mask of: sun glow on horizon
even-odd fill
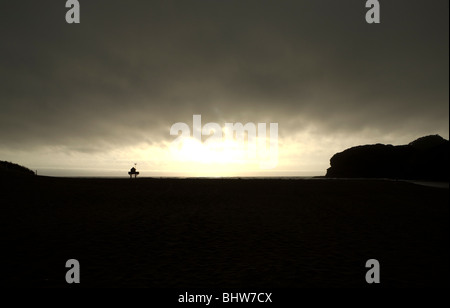
[[[194,176],[206,176],[211,177],[236,176],[243,172],[248,172],[257,168],[258,161],[251,158],[245,146],[233,140],[228,140],[221,142],[208,142],[210,143],[201,142],[193,138],[184,138],[181,143],[169,147],[171,163],[177,165],[183,169],[189,169],[188,173]]]

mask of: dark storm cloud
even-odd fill
[[[88,152],[136,142],[155,142],[165,139],[170,140],[169,131],[171,124],[180,121],[190,123],[193,114],[202,114],[204,121],[278,122],[283,136],[313,125],[323,134],[352,133],[372,129],[380,134],[416,134],[439,133],[448,137],[448,60],[448,1],[382,1],[382,22],[378,26],[365,23],[365,0],[332,1],[219,1],[215,0],[153,1],[81,1],[81,25],[66,25],[64,1],[21,1],[4,2],[0,15],[2,44],[0,63],[0,143],[2,148],[30,148],[34,146],[62,146],[77,151]]]

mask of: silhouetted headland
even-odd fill
[[[31,176],[35,175],[35,172],[27,168],[14,163],[4,161],[0,161],[0,177],[8,177],[15,176],[13,177],[20,176]]]
[[[414,180],[445,181],[449,181],[449,141],[438,135],[430,135],[418,139],[406,145],[397,146],[380,144],[353,147],[333,156],[330,161],[331,166],[327,171],[326,177],[337,178],[384,178]]]

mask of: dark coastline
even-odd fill
[[[400,181],[368,180],[327,180],[318,178],[310,180],[166,179],[85,179],[38,177],[19,177],[0,180],[2,205],[1,238],[5,272],[1,276],[1,286],[65,287],[65,262],[69,259],[80,260],[82,286],[89,287],[311,287],[365,287],[366,260],[374,258],[381,263],[381,285],[394,287],[449,286],[449,190],[422,186]]]

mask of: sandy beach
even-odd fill
[[[84,179],[29,177],[1,180],[1,233],[3,268],[1,286],[65,287],[65,261],[77,258],[81,267],[81,286],[92,287],[365,287],[366,260],[377,259],[381,267],[381,286],[449,286],[449,190],[402,182],[375,180],[315,180],[161,179]]]

